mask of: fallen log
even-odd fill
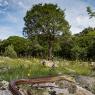
[[[75,81],[70,79],[71,78],[67,78],[66,76],[57,76],[53,77],[44,77],[36,78],[28,79],[24,79],[14,80],[9,83],[9,89],[12,93],[14,95],[22,95],[17,87],[17,85],[24,84],[32,84],[30,85],[34,84],[38,84],[42,83],[53,82],[57,81],[64,80],[68,81],[72,83],[75,83]]]

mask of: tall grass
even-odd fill
[[[40,65],[40,60],[38,59],[33,58],[29,60],[25,59],[11,59],[7,57],[4,58],[3,56],[1,59],[0,57],[0,80],[8,80],[8,81],[21,78],[27,78],[38,77],[52,75],[56,75],[56,73],[57,75],[56,70],[53,69],[53,71],[51,68],[45,67],[41,64]]]
[[[55,75],[62,74],[74,74],[85,75],[89,75],[91,74],[91,70],[88,63],[79,62],[73,61],[67,61],[61,60],[54,62],[59,65],[58,66],[57,68],[53,68],[53,69],[48,67],[44,67],[40,62],[42,61],[39,59],[33,58],[29,59],[23,58],[12,59],[8,57],[0,57],[0,80],[6,80],[8,81],[17,79],[26,78],[38,77],[45,76]]]

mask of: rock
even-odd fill
[[[12,95],[12,93],[8,90],[0,90],[0,95]]]
[[[43,66],[50,67],[58,67],[57,64],[56,65],[53,61],[49,60],[51,61],[46,60],[42,60],[41,63]]]
[[[79,76],[76,78],[76,82],[79,83],[80,86],[90,91],[95,94],[95,78],[93,77],[83,76]]]
[[[70,86],[68,88],[69,93],[73,94],[77,92],[76,91],[77,88],[75,84],[70,84]]]
[[[4,90],[8,89],[9,82],[3,80],[3,81],[0,82],[0,90]]]
[[[89,91],[81,87],[77,86],[76,94],[74,95],[95,95],[93,94]]]
[[[12,94],[8,89],[9,82],[3,80],[3,81],[0,82],[0,95],[12,95]]]
[[[92,71],[95,71],[95,62],[91,62],[90,64],[90,68],[91,66]]]

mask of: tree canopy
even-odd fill
[[[57,5],[49,4],[39,4],[34,6],[30,9],[32,10],[27,11],[26,16],[24,18],[25,23],[24,32],[23,30],[24,35],[31,39],[36,36],[38,37],[40,34],[42,38],[46,38],[43,40],[47,43],[48,47],[48,56],[50,60],[52,56],[52,50],[53,44],[60,35],[64,34],[69,31],[70,27],[68,22],[65,19],[65,15],[64,11],[60,9]]]
[[[24,54],[27,49],[28,44],[29,46],[30,41],[29,40],[22,37],[15,36],[11,36],[7,39],[2,41],[1,48],[2,51],[5,51],[5,48],[9,46],[9,45],[13,45],[14,49],[17,53],[17,55],[23,55],[21,54],[25,55]]]

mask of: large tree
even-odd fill
[[[64,34],[68,31],[69,31],[70,26],[69,25],[67,21],[65,20],[65,16],[64,11],[60,9],[57,5],[49,4],[39,4],[34,6],[30,9],[32,10],[27,11],[26,16],[24,18],[25,23],[24,32],[23,30],[24,35],[31,39],[35,37],[39,37],[39,35],[43,38],[43,42],[45,41],[47,43],[48,47],[48,58],[51,59],[52,55],[52,53],[53,45],[57,38],[61,36],[64,32]]]

